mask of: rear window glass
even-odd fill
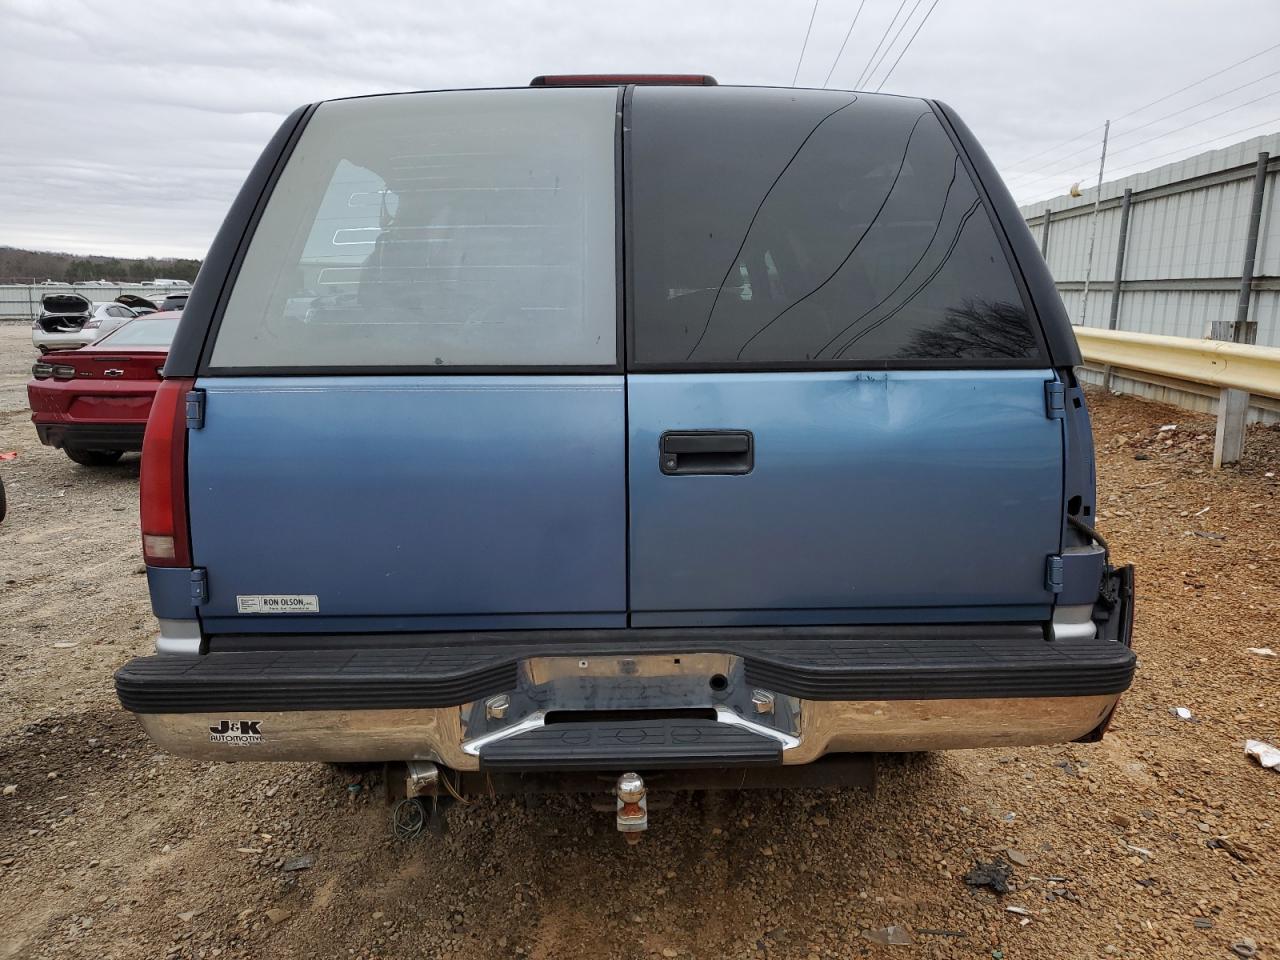
[[[781,90],[637,88],[631,115],[633,363],[671,368],[699,364],[856,366],[867,363],[1028,362],[1040,355],[1038,339],[985,209],[947,134],[926,103],[909,99]]]
[[[149,319],[143,318],[130,321],[101,339],[98,343],[115,347],[134,346],[157,347],[169,347],[177,331],[178,322],[176,318]]]
[[[212,357],[214,367],[520,366],[613,365],[616,361],[615,204],[615,88],[481,91],[386,96],[325,103],[312,116],[266,206],[223,316]]]

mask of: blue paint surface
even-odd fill
[[[162,619],[196,619],[197,611],[191,600],[191,571],[187,568],[161,567],[147,565],[146,574],[153,612],[156,617]]]
[[[867,608],[941,608],[1022,607],[1041,615],[1054,598],[1045,585],[1046,556],[1058,552],[1062,513],[1063,425],[1045,414],[1044,382],[1055,375],[1046,370],[630,375],[629,380],[629,471],[631,526],[631,602],[633,611],[762,611],[831,609],[832,613]],[[667,476],[658,469],[659,436],[667,430],[750,430],[754,435],[754,470],[745,476]],[[698,613],[663,619],[667,623],[700,623]],[[778,622],[777,612],[752,617],[753,622]]]
[[[1049,620],[1053,609],[1046,603],[997,606],[934,606],[786,609],[765,609],[670,611],[636,611],[630,615],[630,626],[639,628],[660,627],[805,626],[909,624],[1000,623],[1021,623]]]
[[[205,427],[189,432],[188,485],[194,563],[208,569],[209,600],[200,610],[206,624],[257,631],[275,615],[237,615],[236,595],[317,595],[320,615],[289,617],[297,629],[401,629],[426,617],[466,618],[472,629],[499,628],[513,614],[540,614],[538,626],[581,625],[580,615],[626,613],[626,545],[624,384],[621,376],[205,378],[196,385],[207,392]]]

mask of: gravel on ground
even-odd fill
[[[0,325],[0,450],[19,454],[0,466],[10,505],[0,544],[0,957],[43,958],[635,958],[838,958],[891,955],[937,958],[1232,958],[1255,946],[1257,957],[1280,957],[1280,776],[1244,756],[1246,738],[1280,744],[1280,662],[1248,649],[1280,646],[1280,431],[1254,427],[1240,467],[1211,472],[1212,420],[1199,414],[1125,397],[1091,395],[1099,457],[1099,522],[1117,561],[1137,564],[1139,673],[1102,744],[953,752],[886,763],[877,790],[676,795],[638,846],[628,847],[587,797],[481,800],[452,812],[445,837],[396,842],[375,776],[319,765],[194,763],[161,754],[115,701],[112,670],[152,646],[153,630],[137,536],[137,455],[109,468],[83,468],[35,440],[23,387],[32,358],[25,325]],[[997,859],[1013,868],[1008,894],[968,885],[965,874]]]

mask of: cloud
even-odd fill
[[[522,85],[541,72],[708,71],[725,83],[788,85],[812,7],[809,0],[720,2],[408,2],[364,2],[228,0],[217,3],[0,0],[4,55],[0,62],[0,244],[125,255],[202,255],[245,174],[281,119],[297,105],[321,99],[397,90]],[[942,0],[884,89],[945,99],[963,114],[1024,200],[1050,193],[1096,170],[1096,152],[1058,159],[1065,149],[1020,163],[1023,158],[1166,93],[1252,52],[1212,5],[1193,0],[1052,5],[1015,0]],[[856,4],[820,1],[799,83],[820,85],[834,59]],[[852,87],[898,6],[890,0],[868,0],[831,85]],[[1131,152],[1128,161],[1280,115],[1280,95]],[[1280,7],[1269,0],[1242,0],[1232,8],[1231,24],[1246,24],[1259,49],[1280,32]],[[1275,52],[1160,107],[1166,112],[1280,68]],[[1144,131],[1130,144],[1276,88],[1274,80]],[[872,88],[897,57],[896,46],[871,81]]]

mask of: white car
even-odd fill
[[[118,302],[92,302],[82,295],[74,293],[53,293],[42,296],[42,313],[32,324],[32,343],[38,351],[45,351],[78,348],[94,341],[141,314]]]

